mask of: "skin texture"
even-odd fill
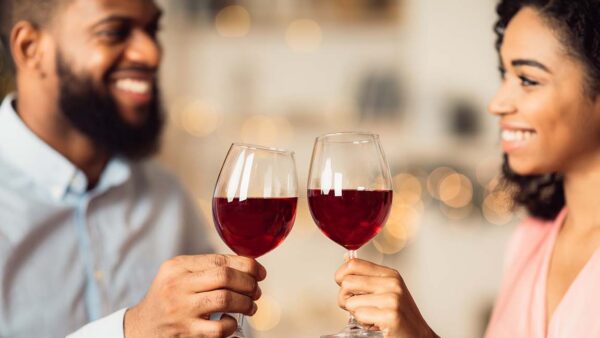
[[[88,178],[90,188],[94,186],[111,155],[82,132],[69,123],[60,109],[59,100],[59,77],[57,73],[57,56],[60,55],[77,75],[91,80],[97,90],[112,97],[116,103],[121,120],[133,126],[142,125],[147,117],[148,105],[156,91],[149,91],[147,95],[133,95],[116,87],[116,80],[131,78],[156,85],[156,75],[161,59],[161,49],[156,37],[160,12],[152,0],[74,0],[56,13],[51,23],[41,28],[26,21],[17,22],[10,33],[11,48],[17,69],[18,111],[20,117],[34,133],[84,172]],[[256,312],[256,300],[262,295],[258,283],[266,278],[266,269],[253,259],[235,256],[205,255],[176,257],[164,263],[143,300],[125,313],[125,338],[204,337],[226,337],[235,331],[236,321],[227,315],[222,320],[208,321],[209,315],[216,312],[242,313],[250,316]]]

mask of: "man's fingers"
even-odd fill
[[[395,270],[379,265],[366,261],[359,259],[352,259],[343,264],[337,271],[335,277],[337,283],[340,284],[344,277],[348,275],[359,275],[377,277],[399,277],[399,273]]]
[[[202,292],[211,291],[219,289],[227,289],[244,294],[250,297],[257,299],[260,292],[258,285],[255,278],[248,274],[227,266],[224,266],[191,273],[185,276],[183,283],[185,289],[195,293]]]
[[[190,297],[189,296],[190,305],[193,309],[193,315],[199,317],[207,314],[219,312],[240,313],[248,315],[253,315],[257,309],[256,305],[250,297],[228,290],[216,290],[211,292],[198,293]]]
[[[237,323],[235,319],[228,315],[224,315],[220,320],[214,320],[214,321],[199,319],[195,321],[191,324],[190,331],[191,337],[202,337],[219,338],[228,337],[236,331],[237,327]]]
[[[247,257],[230,255],[211,254],[209,255],[203,255],[181,256],[176,257],[171,260],[173,263],[181,266],[190,272],[199,272],[220,267],[229,267],[251,275],[260,281],[266,279],[266,269],[259,263],[255,260]]]

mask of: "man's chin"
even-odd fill
[[[150,106],[135,108],[118,106],[118,110],[119,116],[123,123],[132,128],[142,128],[148,123],[148,119],[150,114]]]

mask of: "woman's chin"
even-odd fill
[[[515,173],[521,176],[525,176],[540,175],[549,173],[533,163],[529,161],[520,160],[512,159],[509,155],[508,159],[508,163],[511,170]]]

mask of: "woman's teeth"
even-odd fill
[[[507,141],[524,141],[528,140],[533,137],[536,133],[534,131],[518,130],[504,130],[501,132],[501,136],[502,140]]]
[[[136,94],[146,94],[150,92],[151,86],[151,82],[143,80],[127,79],[123,79],[121,80],[117,80],[115,85],[118,89]]]

